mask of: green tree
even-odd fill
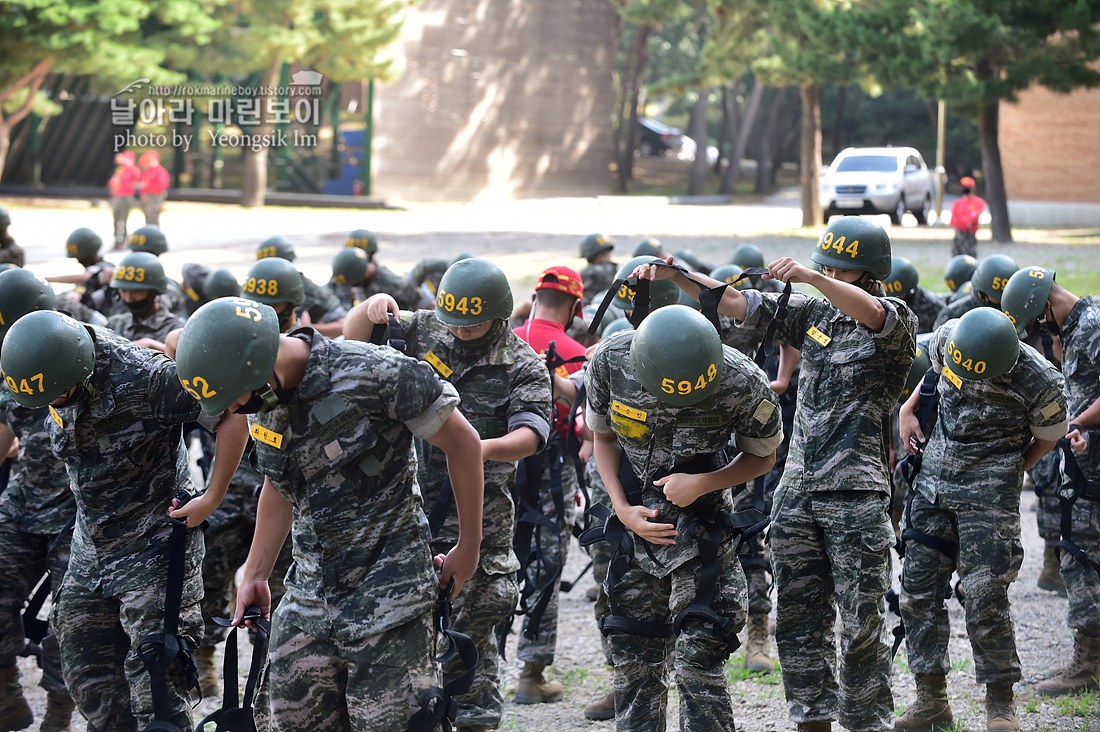
[[[1021,3],[1007,3],[994,0],[881,0],[856,11],[861,18],[853,38],[866,62],[874,68],[882,84],[909,83],[931,99],[944,99],[953,110],[977,120],[987,201],[989,206],[994,242],[1012,241],[998,137],[999,104],[1003,101],[1016,101],[1018,92],[1035,83],[1060,92],[1100,85],[1100,74],[1093,65],[1100,56],[1100,3],[1083,0],[1031,0]]]

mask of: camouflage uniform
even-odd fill
[[[964,296],[952,301],[945,306],[936,318],[933,326],[933,330],[938,328],[949,320],[961,317],[965,313],[977,308],[987,306],[978,297],[976,292],[970,292]]]
[[[341,306],[346,312],[363,300],[359,287],[338,283],[335,279],[331,279],[324,287],[337,298]]]
[[[176,490],[193,488],[187,454],[180,438],[180,424],[194,420],[213,430],[219,418],[201,415],[198,403],[183,389],[172,361],[156,351],[135,346],[110,331],[89,327],[95,342],[96,363],[87,391],[46,421],[54,453],[65,462],[76,498],[77,514],[70,563],[50,618],[60,641],[66,684],[81,713],[99,730],[134,730],[149,724],[153,715],[149,678],[133,645],[149,634],[162,632],[168,561],[168,544],[173,525],[166,514]],[[201,637],[202,621],[199,610],[203,545],[201,531],[187,532],[179,633],[193,648]],[[168,674],[168,695],[173,723],[190,730],[188,702],[179,664],[173,664]]]
[[[126,312],[125,308],[115,296],[109,285],[114,267],[112,263],[102,260],[85,268],[85,278],[84,283],[58,294],[55,309],[68,314],[82,322],[97,325],[105,325],[108,317],[114,314]]]
[[[890,485],[887,470],[887,424],[915,354],[916,318],[900,300],[879,297],[887,312],[883,329],[875,334],[823,298],[792,297],[786,317],[778,322],[776,338],[801,350],[801,363],[794,428],[786,468],[773,498],[770,544],[778,595],[775,633],[790,716],[795,722],[838,719],[845,728],[857,730],[887,729],[893,725],[893,702],[890,687],[890,658],[883,598],[890,585],[890,562],[894,536],[889,517]],[[745,325],[775,315],[777,297],[745,290],[748,305]],[[843,623],[838,687],[833,629],[838,605]]]
[[[1075,304],[1060,330],[1063,353],[1063,369],[1071,419],[1080,414],[1100,397],[1100,297],[1086,295]],[[1069,603],[1068,625],[1090,637],[1100,637],[1100,579],[1094,571],[1075,562],[1068,552],[1061,552],[1061,574],[1066,586]],[[1094,562],[1100,557],[1100,502],[1078,499],[1072,509],[1072,539]],[[1086,452],[1073,454],[1081,470],[1090,481],[1100,480],[1100,430],[1094,427],[1081,432],[1086,438]]]
[[[536,432],[543,447],[549,435],[551,416],[551,395],[548,371],[537,355],[498,319],[487,334],[475,344],[463,342],[453,336],[430,309],[402,315],[408,354],[427,359],[454,385],[463,399],[462,411],[483,440],[504,435],[526,426]],[[486,462],[484,468],[483,536],[478,569],[455,601],[454,628],[475,640],[480,655],[472,690],[459,698],[458,725],[499,726],[503,702],[498,669],[498,653],[494,629],[515,610],[518,595],[515,574],[520,568],[513,549],[515,510],[510,490],[517,470],[514,463]],[[438,498],[447,475],[443,451],[431,449],[419,467],[419,479],[429,513]],[[445,553],[454,546],[458,536],[458,518],[452,507],[432,541],[432,554]],[[459,670],[455,664],[444,669],[447,675]]]
[[[411,311],[432,306],[432,299],[424,297],[419,287],[380,264],[373,262],[375,269],[374,277],[361,285],[363,302],[374,294],[385,293],[393,297],[401,309]]]
[[[67,474],[51,451],[46,426],[48,408],[29,409],[17,404],[6,384],[0,387],[0,420],[19,440],[19,457],[13,468],[8,486],[0,499],[0,564],[8,569],[0,574],[0,668],[15,666],[18,655],[24,648],[24,637],[14,622],[38,581],[48,570],[52,589],[56,592],[60,587],[69,557],[70,529],[50,555],[49,550],[77,510]],[[41,686],[50,692],[66,694],[56,639],[52,635],[43,640],[43,671]]]
[[[593,563],[593,577],[599,586],[599,590],[594,607],[594,615],[598,625],[600,620],[611,612],[605,588],[605,584],[611,558],[610,548],[606,542],[596,542],[587,548]],[[590,501],[590,505],[601,504],[610,509],[612,505],[605,485],[599,473],[593,454],[585,465],[585,472]],[[600,644],[608,666],[613,665],[613,659],[607,637],[600,633]]]
[[[1065,434],[1069,416],[1060,372],[1031,347],[1021,343],[1017,364],[1007,374],[987,380],[952,379],[944,370],[943,352],[957,321],[952,321],[937,330],[927,353],[938,374],[938,416],[927,443],[905,525],[958,547],[958,572],[965,597],[966,627],[973,651],[976,681],[980,684],[1011,684],[1022,679],[1009,606],[1008,588],[1016,578],[1024,555],[1020,535],[1020,506],[1024,453],[1032,438],[1055,441]],[[906,645],[910,669],[915,674],[945,675],[952,669],[948,655],[949,621],[945,601],[951,592],[951,576],[956,568],[956,560],[914,539],[907,541],[902,573],[901,616],[907,635]]]
[[[110,316],[106,327],[131,341],[135,341],[142,338],[149,338],[163,343],[168,333],[173,330],[184,326],[185,322],[183,318],[175,314],[168,309],[163,301],[159,301],[157,310],[147,318],[139,321],[130,311]]]
[[[439,283],[444,273],[454,261],[450,259],[428,258],[417,263],[408,275],[408,281],[417,287],[425,287],[434,296],[438,288]]]
[[[583,293],[582,301],[584,305],[590,304],[596,295],[607,290],[615,280],[619,266],[610,260],[594,264],[589,264],[579,272],[583,285]]]
[[[434,436],[458,404],[458,396],[425,365],[389,349],[356,342],[329,340],[304,327],[291,333],[310,344],[311,352],[301,382],[287,399],[270,411],[250,416],[259,468],[293,508],[293,565],[286,581],[287,592],[273,617],[268,670],[272,712],[281,728],[333,730],[399,730],[419,707],[420,694],[438,682],[438,668],[433,661],[432,608],[438,587],[428,548],[428,530],[417,490],[412,436]]]
[[[184,292],[182,286],[175,280],[170,278],[166,278],[166,292],[159,295],[161,307],[182,318],[186,318],[188,314],[187,307],[188,296]]]
[[[933,329],[933,325],[946,305],[939,297],[923,287],[918,286],[912,293],[903,299],[906,304],[917,317],[918,321],[917,334],[930,333]]]
[[[299,314],[303,311],[308,312],[312,323],[318,324],[331,322],[339,320],[345,316],[346,311],[335,294],[326,287],[318,285],[304,275],[302,275],[305,299],[304,303],[298,310]]]
[[[769,456],[782,440],[779,408],[763,372],[738,351],[724,346],[724,366],[716,393],[695,404],[678,408],[658,400],[637,381],[630,368],[630,347],[636,332],[628,330],[602,342],[586,371],[587,424],[595,433],[615,433],[623,455],[641,481],[643,505],[659,510],[658,521],[674,524],[679,533],[674,545],[649,545],[638,537],[628,570],[610,592],[634,620],[664,624],[695,602],[704,565],[699,558],[703,521],[733,508],[730,490],[714,491],[682,509],[671,503],[651,482],[657,474],[676,472],[676,466],[697,456],[724,451],[734,433],[737,449],[756,455]],[[667,657],[675,651],[674,665],[680,698],[680,729],[687,732],[694,730],[734,730],[733,708],[723,667],[732,649],[710,623],[689,617],[676,637],[658,638],[613,631],[607,638],[613,655],[616,717],[618,730],[665,730],[668,683]],[[735,550],[736,541],[732,531],[724,529],[718,551],[718,569],[711,608],[740,630],[746,619],[746,584]]]

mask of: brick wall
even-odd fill
[[[608,192],[611,151],[612,76],[616,39],[617,15],[609,0],[422,0],[409,14],[402,33],[401,75],[394,82],[378,85],[375,110],[374,194],[389,200],[477,200],[558,195],[590,195]]]
[[[1067,95],[1034,86],[1021,94],[1019,104],[1001,103],[999,138],[1008,200],[1100,203],[1100,127],[1100,90],[1079,90]]]

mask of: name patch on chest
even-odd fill
[[[642,410],[630,407],[618,401],[613,401],[611,406],[612,412],[616,413],[631,419],[644,422],[647,417],[647,413]]]
[[[948,380],[951,383],[958,389],[962,389],[962,381],[949,367],[945,366],[943,368],[943,374]]]
[[[453,370],[448,366],[437,356],[432,351],[428,351],[425,355],[425,360],[439,372],[444,378],[448,378],[451,374]]]
[[[253,423],[251,430],[251,436],[258,441],[276,448],[281,449],[283,439],[283,435],[268,429],[257,423]]]
[[[64,427],[62,419],[58,413],[52,405],[48,407],[50,415],[59,427]]]
[[[814,326],[811,326],[807,332],[807,335],[822,346],[827,347],[831,341],[831,337],[830,337],[818,329]]]
[[[704,428],[721,426],[722,422],[722,415],[694,415],[692,416],[682,416],[677,418],[676,428]]]

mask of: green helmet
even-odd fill
[[[212,272],[208,275],[202,286],[204,295],[211,300],[222,297],[236,297],[240,295],[241,288],[234,275],[228,269],[220,269]]]
[[[142,290],[153,290],[160,294],[167,292],[168,287],[162,264],[154,254],[144,251],[133,251],[122,258],[115,270],[110,283],[110,287],[115,289]]]
[[[199,401],[202,410],[208,414],[220,414],[244,394],[257,390],[265,385],[273,372],[279,347],[279,325],[277,315],[270,306],[249,299],[224,297],[213,300],[199,308],[188,320],[180,336],[176,353],[177,374],[184,388]]]
[[[919,282],[919,273],[909,259],[901,256],[892,256],[891,261],[891,270],[888,277],[881,282],[887,296],[904,297],[915,290]]]
[[[345,285],[356,286],[363,282],[367,271],[367,267],[370,262],[368,254],[370,250],[354,246],[349,246],[337,253],[332,262],[332,278],[339,285]]]
[[[603,252],[612,250],[614,246],[608,237],[603,234],[595,233],[587,236],[583,239],[579,246],[580,257],[590,260]]]
[[[368,254],[372,255],[378,252],[378,243],[377,236],[371,231],[364,229],[357,229],[350,232],[345,244],[346,247],[357,248],[364,251]]]
[[[91,335],[83,324],[68,316],[52,310],[38,310],[18,319],[8,330],[0,357],[0,369],[17,402],[28,408],[44,407],[59,398],[74,386],[84,383],[93,372],[95,360],[95,348]]]
[[[257,260],[268,258],[280,258],[290,261],[294,261],[296,257],[293,245],[282,236],[274,236],[262,241],[257,250]]]
[[[948,304],[955,302],[971,294],[972,290],[972,280],[968,280],[961,284],[956,292],[951,294],[948,300]]]
[[[761,250],[753,244],[744,244],[737,247],[731,257],[728,263],[738,265],[741,269],[758,268],[763,268],[765,265],[764,256]]]
[[[66,242],[66,253],[68,258],[90,259],[98,253],[102,245],[102,241],[99,235],[90,228],[83,227],[75,230],[70,234]]]
[[[632,330],[633,326],[627,318],[620,317],[613,320],[603,328],[600,334],[601,339],[610,337],[612,335],[627,330]]]
[[[951,332],[943,355],[946,368],[959,377],[970,380],[984,380],[994,378],[1010,371],[1016,363],[1019,352],[1019,339],[1012,321],[1002,312],[994,308],[980,307],[962,314]]]
[[[14,268],[0,273],[0,343],[1,345],[8,330],[18,319],[31,312],[39,310],[52,310],[55,305],[55,295],[51,285],[43,278],[26,269]]]
[[[724,365],[724,351],[718,332],[702,314],[682,306],[669,306],[653,313],[640,324],[630,346],[631,370],[643,387],[659,400],[678,406],[692,405],[711,395],[717,390]]]
[[[652,311],[667,305],[678,303],[680,298],[679,287],[669,279],[650,282],[649,290],[650,296],[650,310]],[[635,294],[636,279],[628,279],[627,283],[620,286],[614,297],[612,304],[621,310],[630,311],[634,309],[633,299]],[[636,256],[621,267],[616,275],[616,280],[626,278],[632,273],[637,266],[655,261],[653,256]]]
[[[899,398],[899,402],[905,401],[911,394],[913,390],[918,387],[931,364],[930,358],[924,346],[918,341],[916,348],[915,358],[911,365],[904,387]]]
[[[485,259],[472,258],[458,261],[450,266],[441,278],[437,292],[435,311],[436,317],[445,325],[459,327],[476,326],[495,319],[507,319],[511,317],[513,302],[511,288],[503,271],[495,264]]]
[[[871,274],[876,280],[883,281],[889,276],[891,268],[891,246],[889,237],[882,227],[866,219],[855,216],[844,216],[833,220],[827,227],[815,246],[810,259],[818,265],[840,269],[865,271]]]
[[[4,262],[0,264],[0,273],[7,271],[11,269],[19,269],[18,265],[10,262]]]
[[[944,271],[944,281],[952,293],[956,292],[963,283],[971,280],[978,261],[972,256],[967,254],[960,254],[951,258],[947,264]]]
[[[290,261],[281,257],[276,256],[262,259],[253,264],[246,276],[246,280],[242,288],[242,296],[254,299],[269,306],[281,303],[289,303],[296,307],[302,305],[305,300],[304,282],[302,276]]]
[[[1036,266],[1030,266],[1019,270],[1011,276],[1002,291],[1001,309],[1012,321],[1018,332],[1023,332],[1029,322],[1039,316],[1043,311],[1049,298],[1055,278],[1055,271]]]
[[[649,257],[661,257],[661,246],[660,241],[654,238],[649,238],[643,240],[637,244],[633,252],[632,257],[638,257],[642,256]]]
[[[735,264],[727,264],[718,267],[713,270],[710,275],[713,278],[727,284],[732,284],[743,273],[743,268]],[[752,278],[745,277],[734,284],[735,289],[742,290],[753,288]]]
[[[673,256],[689,265],[694,271],[702,271],[703,268],[699,259],[692,250],[685,248],[677,249],[673,254]]]
[[[159,226],[148,224],[131,233],[127,241],[130,250],[134,252],[145,252],[160,256],[168,251],[167,241]]]
[[[982,259],[977,265],[971,280],[973,291],[1000,300],[1004,288],[1011,277],[1019,268],[1016,262],[1011,258],[1002,254],[995,254]]]

